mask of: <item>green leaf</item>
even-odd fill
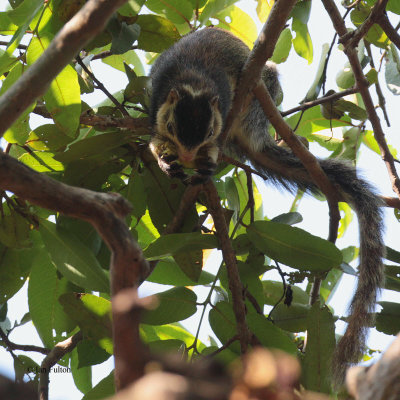
[[[157,15],[139,15],[136,21],[136,23],[140,26],[141,30],[138,40],[138,48],[150,52],[161,52],[175,43],[180,37],[180,35],[173,23],[167,19]]]
[[[315,100],[318,96],[323,83],[326,78],[326,71],[325,66],[329,50],[329,45],[326,43],[322,45],[322,49],[319,64],[315,78],[303,101],[308,101]]]
[[[29,116],[30,112],[35,108],[36,102],[34,102],[25,110],[23,112],[13,124],[12,126],[5,131],[4,135],[4,139],[9,143],[17,143],[22,146],[24,145],[28,137],[30,129],[29,126]],[[9,72],[1,87],[0,95],[3,95],[21,76],[26,69],[27,68],[23,64],[18,62]]]
[[[312,271],[326,271],[333,267],[337,267],[342,262],[342,254],[332,243],[311,234],[301,229],[278,223],[269,221],[256,221],[247,228],[247,232],[251,241],[262,252],[275,260],[297,269]]]
[[[141,61],[135,51],[131,50],[121,55],[112,55],[103,59],[102,58],[102,62],[120,71],[125,72],[124,62],[125,63],[133,66],[135,71],[137,75],[146,75]],[[140,41],[140,36],[139,39]]]
[[[37,248],[23,249],[10,249],[0,244],[0,304],[7,301],[17,293],[24,284],[29,274],[32,267],[33,258],[37,252]]]
[[[188,347],[192,345],[195,339],[195,337],[181,326],[178,322],[177,324],[172,324],[157,326],[142,324],[140,326],[142,339],[147,342],[151,342],[160,339],[164,340],[169,339],[176,339],[184,343]],[[197,349],[200,351],[206,347],[202,342],[197,339]]]
[[[147,198],[147,204],[152,222],[161,234],[170,222],[178,209],[185,190],[185,187],[180,180],[168,178],[160,169],[155,162],[149,165],[143,172],[143,180],[145,187]],[[184,232],[192,232],[198,221],[198,215],[194,205],[186,214],[185,221],[182,230]]]
[[[87,367],[103,363],[105,361],[110,358],[110,354],[96,344],[95,340],[86,340],[86,339],[79,342],[76,348],[77,349],[78,359],[79,360],[77,366],[78,368]]]
[[[368,118],[366,110],[362,108],[353,102],[342,99],[338,99],[334,104],[335,111],[336,110],[342,111],[348,113],[349,117],[357,120],[364,121]]]
[[[22,154],[23,155],[18,159],[23,163],[38,172],[55,172],[64,170],[64,165],[56,160],[54,158],[54,153],[34,151],[36,152]]]
[[[16,8],[7,12],[7,15],[11,22],[18,26],[17,30],[14,33],[7,47],[7,53],[10,55],[16,50],[18,45],[29,28],[30,24],[35,16],[44,6],[43,0],[26,0]]]
[[[237,335],[237,330],[235,316],[230,303],[224,301],[220,301],[210,310],[209,315],[209,322],[212,329],[215,334],[221,342],[223,344],[227,343],[231,338]],[[227,348],[237,354],[240,354],[240,346],[237,340]]]
[[[91,366],[85,367],[79,367],[79,358],[77,348],[74,348],[71,353],[71,363],[70,365],[73,379],[76,386],[82,393],[86,393],[92,389],[92,373]]]
[[[281,33],[278,40],[271,58],[272,61],[278,64],[286,61],[289,55],[290,51],[292,47],[292,36],[291,32],[289,28],[285,28]],[[266,2],[262,1],[263,5]]]
[[[331,393],[331,376],[330,372],[332,355],[335,348],[335,327],[333,317],[327,306],[321,307],[318,301],[311,308],[308,316],[307,327],[307,346],[303,366],[303,370],[302,383],[307,390],[325,393]]]
[[[162,284],[177,286],[186,286],[205,285],[213,282],[215,276],[205,271],[201,271],[198,281],[195,281],[189,278],[175,262],[167,260],[161,260],[151,274],[146,280],[147,281]]]
[[[388,59],[385,65],[385,76],[386,84],[389,90],[395,95],[400,95],[400,58],[396,48],[394,45],[390,45],[388,53]]]
[[[29,225],[29,221],[25,218],[13,210],[11,210],[9,214],[4,215],[0,217],[0,242],[6,246],[12,248],[22,248],[26,247],[30,245],[29,234],[30,230]]]
[[[326,302],[324,303],[328,303],[336,291],[339,286],[338,284],[343,274],[343,271],[338,269],[334,268],[327,274],[327,276],[322,282],[320,290],[320,297]]]
[[[88,392],[83,396],[82,400],[97,400],[102,399],[113,396],[115,393],[114,379],[114,375],[112,371],[108,376],[101,380],[93,389]]]
[[[386,254],[385,258],[388,260],[398,263],[400,263],[400,252],[393,249],[387,246],[386,247]]]
[[[225,9],[229,7],[237,1],[238,0],[209,0],[206,4],[199,17],[199,21],[204,24],[206,23],[208,19],[214,17],[219,13]]]
[[[310,307],[308,305],[296,303],[292,302],[290,306],[288,306],[282,303],[278,304],[270,316],[272,317],[274,324],[280,328],[290,332],[302,332],[306,331],[307,327],[307,319]]]
[[[165,0],[161,1],[157,0],[146,0],[146,7],[150,10],[157,14],[161,15],[175,24],[182,24],[186,23],[191,20],[193,12],[193,8],[189,1],[185,0]]]
[[[365,36],[368,42],[369,42],[380,48],[386,48],[389,40],[381,27],[377,24],[373,24],[371,28],[370,28]],[[350,14],[352,22],[358,27],[365,22],[365,21],[369,16],[372,9],[368,6],[360,3],[360,7],[354,8]]]
[[[140,32],[140,26],[136,24],[129,25],[125,22],[122,22],[118,20],[117,16],[113,16],[108,23],[107,28],[109,33],[111,33],[112,37],[111,52],[114,54],[122,54],[132,49],[133,43],[138,39]]]
[[[139,12],[146,0],[128,0],[126,3],[117,10],[118,14],[128,17],[132,17],[138,14]]]
[[[85,338],[96,341],[99,347],[100,347],[110,354],[113,354],[111,318],[111,302],[101,297],[90,294],[80,293],[67,293],[60,296],[59,300],[65,311],[80,327],[84,334]]]
[[[234,211],[234,213],[233,217],[237,221],[239,217],[240,211],[240,200],[238,191],[236,186],[235,181],[232,177],[227,177],[225,180],[225,192],[229,208]]]
[[[336,83],[339,88],[343,89],[347,89],[353,87],[355,84],[355,80],[353,72],[351,67],[349,63],[346,63],[342,70],[339,71],[336,76]]]
[[[8,12],[0,12],[0,34],[6,36],[10,35],[14,35],[18,28],[18,26],[12,23],[12,22],[9,16]],[[11,57],[11,54],[8,55]]]
[[[38,127],[34,130],[30,132],[27,142],[28,145],[35,150],[55,152],[64,149],[66,145],[72,141],[72,138],[69,137],[61,130],[54,124],[46,124]]]
[[[262,22],[266,21],[268,17],[274,3],[274,0],[257,0],[257,5],[256,9],[257,15],[260,21]]]
[[[73,67],[67,65],[52,82],[44,97],[46,107],[52,116],[57,126],[68,136],[75,137],[80,121],[81,106],[80,89],[77,73]],[[53,37],[49,34],[44,34],[40,38],[34,37],[30,43],[27,54],[27,61],[29,65],[33,64],[43,53],[50,43]]]
[[[274,348],[282,350],[290,354],[295,355],[297,354],[297,348],[295,344],[285,332],[275,325],[264,316],[256,313],[247,315],[247,323],[250,329],[256,336],[263,346],[270,348]]]
[[[75,237],[64,230],[56,228],[56,225],[48,221],[41,220],[39,229],[44,243],[50,255],[54,265],[67,279],[76,284],[87,289],[105,292],[109,292],[109,280],[107,274],[102,268],[92,252]]]
[[[190,250],[182,252],[179,252],[173,255],[174,259],[184,273],[192,280],[196,282],[199,280],[200,275],[202,271],[203,263],[203,253],[202,248],[198,250]]]
[[[379,331],[384,333],[388,335],[397,335],[400,330],[400,304],[398,303],[383,301],[377,303],[382,306],[382,310],[376,314],[376,329]]]
[[[19,60],[12,55],[13,54],[8,54],[8,53],[1,49],[0,50],[0,76],[4,74],[6,72],[10,71],[16,63],[19,63]],[[4,14],[0,12],[0,24],[1,22],[1,15]],[[0,29],[0,33],[1,35],[1,31]]]
[[[266,304],[273,306],[278,303],[282,296],[283,292],[283,286],[282,282],[274,281],[262,281],[264,291],[265,303]],[[293,302],[298,303],[306,306],[309,302],[309,295],[303,290],[296,286],[291,286],[292,291],[293,295]]]
[[[144,257],[148,260],[153,260],[183,252],[197,250],[218,248],[218,240],[215,235],[205,234],[198,232],[193,232],[191,233],[182,233],[163,235],[150,244],[144,251]]]
[[[181,341],[176,339],[165,339],[161,340],[158,340],[150,342],[148,344],[150,351],[154,353],[154,354],[167,353],[182,354],[185,352],[186,348],[185,344]]]
[[[289,225],[293,225],[299,223],[303,221],[303,218],[301,214],[297,212],[291,212],[287,213],[281,214],[271,219],[272,222],[276,222],[283,223]]]
[[[146,201],[146,195],[143,180],[143,176],[137,171],[133,170],[129,179],[127,187],[122,193],[132,205],[132,213],[138,220],[145,214],[147,206]]]
[[[302,116],[300,123],[296,131],[296,134],[306,137],[309,140],[315,140],[314,136],[316,132],[327,129],[331,130],[331,127],[347,126],[351,125],[351,120],[347,116],[343,117],[339,120],[334,119],[332,120],[325,119],[322,114],[319,105],[306,110]],[[300,113],[297,113],[286,119],[286,121],[293,129],[297,124],[300,117]],[[329,137],[331,137],[331,133],[329,130]],[[323,141],[326,142],[326,139]]]
[[[53,329],[59,334],[73,330],[76,325],[64,312],[58,301],[59,295],[74,290],[65,278],[61,279],[57,278],[57,272],[52,264],[47,252],[42,250],[34,259],[29,281],[28,292],[28,302],[31,317],[41,339],[46,347],[50,348],[54,347],[55,339],[53,336]]]
[[[16,25],[21,25],[25,23],[28,18],[32,19],[43,5],[43,0],[25,0],[15,9],[11,10],[7,12],[8,16],[12,22]]]
[[[386,8],[387,11],[390,11],[399,15],[400,15],[400,5],[398,1],[396,0],[389,0],[387,5]]]
[[[183,320],[189,317],[195,313],[197,309],[196,303],[197,297],[194,292],[184,287],[178,287],[156,294],[158,301],[158,305],[156,309],[143,312],[141,320],[143,324],[156,325],[162,325]]]
[[[217,19],[219,22],[216,27],[232,32],[235,36],[239,37],[245,44],[251,48],[257,38],[258,34],[256,25],[252,18],[245,12],[238,7],[233,5],[215,15],[213,18]]]
[[[292,29],[296,34],[295,38],[292,40],[294,49],[299,56],[307,60],[310,65],[313,60],[313,47],[311,37],[309,33],[307,25],[302,22],[297,18],[293,18]]]
[[[246,291],[251,294],[253,298],[256,302],[261,310],[264,305],[264,299],[263,286],[260,280],[259,275],[257,269],[246,263],[238,261],[238,270],[241,282]],[[219,276],[222,286],[228,289],[229,288],[228,277],[226,268],[222,269],[218,276]],[[247,306],[247,310],[254,310],[254,306],[250,301]],[[231,299],[231,294],[229,290],[228,292]]]
[[[391,265],[385,265],[385,289],[397,291],[400,291],[400,268],[399,266]]]
[[[111,149],[119,147],[130,141],[131,137],[130,133],[123,132],[113,132],[105,133],[80,140],[71,144],[65,152],[57,154],[54,158],[63,163],[68,163],[72,161],[90,157],[94,155],[98,155],[111,150]]]

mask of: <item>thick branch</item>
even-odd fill
[[[51,82],[74,57],[91,38],[102,31],[108,19],[116,9],[120,7],[126,0],[90,0],[84,6],[70,21],[66,23],[42,55],[0,99],[0,116],[2,132],[5,132],[30,104],[36,99],[45,93],[48,86]]]
[[[142,254],[141,250],[134,240],[123,219],[130,212],[130,205],[121,195],[110,193],[99,193],[84,189],[69,186],[54,180],[43,174],[38,173],[4,153],[0,153],[0,189],[11,191],[21,198],[44,208],[58,211],[66,215],[85,220],[94,226],[112,252],[110,269],[111,283],[111,293],[114,297],[121,289],[136,287],[144,276],[148,273],[148,265]],[[114,320],[113,329],[115,360],[122,356],[127,349],[120,345],[122,339],[117,335],[122,332],[116,325],[116,320]],[[141,342],[130,342],[135,351],[141,346]],[[120,370],[116,368],[115,376],[117,382],[120,382],[119,376]]]
[[[147,348],[142,343],[139,333],[140,314],[143,308],[148,308],[153,300],[151,297],[139,299],[136,288],[126,288],[115,295],[113,299],[113,317],[114,335],[120,339],[115,344],[114,352],[120,354],[115,359],[116,370],[120,371],[116,377],[116,385],[119,391],[126,387],[140,378],[143,374],[145,365],[149,360],[149,356]]]
[[[395,400],[399,398],[400,394],[400,334],[397,337],[386,351],[378,362],[369,367],[363,367],[359,366],[350,368],[347,373],[346,382],[349,393],[358,400]]]
[[[226,265],[230,291],[232,295],[233,307],[237,324],[237,328],[242,354],[246,352],[250,337],[250,333],[246,323],[246,310],[244,302],[244,290],[239,275],[235,253],[230,240],[227,226],[217,191],[213,183],[210,181],[204,185],[204,189],[207,199],[207,208],[212,216],[221,248],[222,250],[223,258]]]
[[[76,346],[83,338],[82,332],[80,331],[62,342],[57,343],[47,356],[43,360],[41,366],[39,381],[39,400],[48,400],[48,394],[49,374],[52,367],[65,355],[73,350]]]
[[[296,0],[279,0],[274,3],[268,18],[242,70],[231,109],[226,120],[224,132],[220,137],[223,143],[229,135],[234,120],[240,112],[248,97],[259,80],[266,61],[272,56],[276,43],[283,28],[289,16],[292,9],[296,3]]]
[[[368,116],[373,128],[375,138],[379,146],[382,158],[384,161],[389,174],[394,192],[400,197],[400,180],[396,171],[393,157],[390,153],[380,121],[376,111],[368,88],[369,84],[364,75],[358,57],[357,52],[354,47],[345,44],[345,52],[348,57],[350,63],[355,77],[357,87],[363,99]],[[335,3],[333,0],[322,0],[323,4],[329,15],[336,30],[341,38],[345,37],[347,30],[343,20]],[[375,7],[384,2],[384,0],[380,0]]]

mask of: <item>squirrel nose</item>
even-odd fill
[[[196,153],[194,152],[185,151],[180,154],[179,157],[183,162],[190,162],[194,160]]]

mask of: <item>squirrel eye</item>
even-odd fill
[[[212,137],[214,133],[214,130],[215,129],[211,128],[208,133],[207,138],[208,138]]]
[[[173,127],[171,122],[168,122],[167,125],[167,129],[171,135],[172,133],[173,135]]]

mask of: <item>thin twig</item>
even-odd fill
[[[385,120],[388,126],[389,127],[390,127],[390,123],[386,108],[386,101],[380,86],[379,81],[378,79],[375,84],[376,92],[378,97],[379,105],[383,112]],[[370,60],[370,64],[371,68],[375,69],[375,66],[371,49],[371,45],[368,41],[364,41],[365,43],[365,47]]]
[[[41,347],[32,345],[23,345],[14,343],[10,341],[8,337],[0,327],[0,336],[2,340],[8,349],[13,350],[20,350],[26,352],[37,352],[45,355],[49,354],[50,350],[46,348]]]
[[[350,88],[340,92],[332,94],[332,95],[322,97],[312,101],[306,102],[298,106],[283,112],[280,113],[284,117],[288,115],[292,114],[298,111],[304,111],[317,105],[332,102],[336,100],[355,93],[357,92],[357,88]]]
[[[98,89],[100,89],[112,102],[121,112],[124,116],[129,116],[129,114],[121,103],[108,91],[105,87],[95,76],[87,67],[82,60],[78,54],[76,57],[77,62],[81,67],[97,85]]]

